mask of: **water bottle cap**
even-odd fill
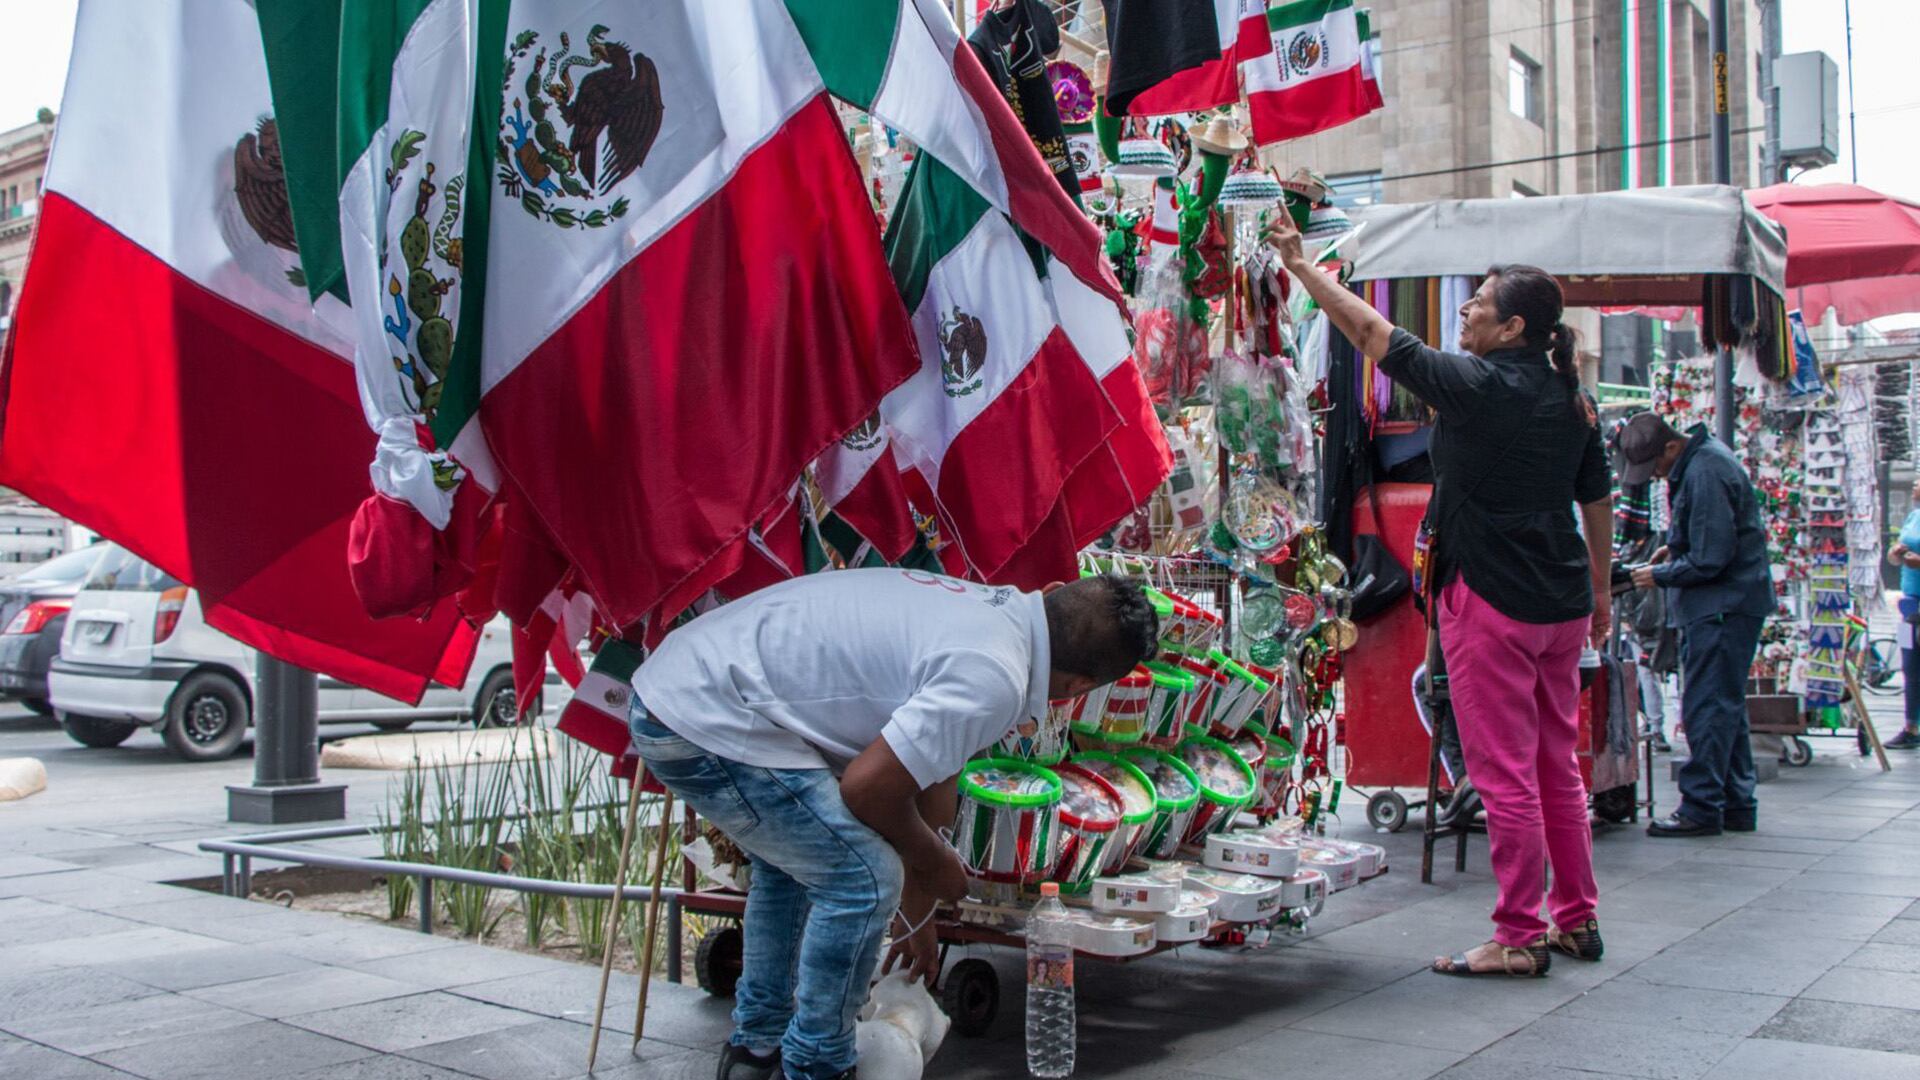
[[[1044,897],[1057,897],[1059,893],[1059,884],[1056,882],[1046,882],[1041,885],[1041,895]]]

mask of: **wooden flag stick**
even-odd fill
[[[660,895],[666,861],[673,798],[670,791],[665,798],[655,851],[655,859],[646,919],[646,928],[638,997],[631,1049],[636,1051],[644,1034],[645,1016],[657,938]]]
[[[644,771],[633,778],[625,811],[623,833],[613,896],[611,900],[598,990],[589,1048],[587,1070],[590,1074],[595,1066],[617,934],[619,912],[624,898],[624,888],[630,865],[631,847]]]

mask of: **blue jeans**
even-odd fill
[[[837,1076],[856,1065],[855,1019],[865,1000],[883,936],[898,902],[904,872],[894,848],[846,809],[836,778],[826,769],[786,770],[748,766],[705,752],[656,721],[636,702],[629,720],[635,748],[650,772],[692,810],[728,834],[751,857],[752,879],[745,912],[743,971],[736,990],[732,1042],[758,1054],[780,1048],[787,1078],[818,1080]]]
[[[1682,718],[1690,756],[1679,769],[1678,782],[1682,798],[1680,813],[1691,820],[1708,825],[1752,821],[1756,814],[1755,777],[1746,704],[1746,687],[1763,620],[1755,616],[1728,614],[1698,619],[1684,626],[1681,657],[1683,666]]]
[[[1920,650],[1904,647],[1901,651],[1905,711],[1904,716],[1904,730],[1909,731],[1920,731]],[[1899,616],[1904,620],[1919,602],[1912,596],[1903,596],[1898,603]]]

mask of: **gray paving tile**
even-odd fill
[[[22,897],[0,898],[0,923],[9,922],[16,920],[28,920],[60,915],[70,910],[61,905],[51,904],[36,897]]]
[[[598,991],[599,973],[598,968],[585,965],[571,965],[568,971],[528,973],[462,986],[447,992],[459,996],[549,1017],[589,1022]],[[608,1018],[625,1017],[626,1030],[631,1031],[631,1016],[638,994],[636,976],[617,972],[608,986]],[[659,1004],[664,989],[668,995],[682,988],[658,982],[650,991],[650,1003]]]
[[[1920,920],[1896,919],[1884,924],[1873,936],[1870,940],[1875,943],[1906,945],[1920,945]]]
[[[111,1003],[156,995],[161,992],[152,987],[97,970],[79,969],[61,973],[57,979],[45,978],[37,974],[0,974],[0,1026],[24,1018],[84,1009]]]
[[[1847,966],[1920,974],[1920,944],[1869,943],[1863,946],[1846,960]]]
[[[1899,1008],[1903,1008],[1920,1001],[1920,975],[1909,973],[1842,966],[1834,969],[1807,987],[1801,995],[1806,998]]]
[[[163,927],[141,926],[131,930],[10,948],[7,953],[14,961],[37,966],[64,967],[90,966],[177,955],[226,944],[216,939]]]
[[[718,1056],[709,1052],[684,1051],[675,1055],[617,1065],[601,1063],[591,1077],[580,1074],[572,1080],[707,1080],[716,1074]],[[1207,1080],[1184,1073],[1167,1073],[1164,1080]]]
[[[134,980],[165,989],[178,991],[245,981],[318,967],[313,961],[275,952],[261,946],[220,944],[214,947],[117,963],[102,964],[104,969]]]
[[[115,916],[144,923],[188,931],[235,943],[254,943],[340,930],[339,918],[326,913],[291,911],[273,904],[226,898],[210,894],[200,897],[112,909]]]
[[[1277,1064],[1283,1062],[1290,1075],[1309,1076],[1349,1075],[1377,1080],[1425,1080],[1459,1061],[1464,1055],[1459,1052],[1424,1048],[1330,1034],[1286,1029],[1256,1038],[1239,1047],[1200,1060],[1189,1066],[1196,1072],[1239,1080],[1273,1080]]]
[[[255,1022],[258,1017],[177,995],[167,994],[7,1021],[4,1026],[15,1035],[82,1057],[191,1032],[209,1032]]]
[[[85,1059],[19,1039],[0,1036],[0,1076],[36,1080],[106,1080],[110,1078],[125,1078],[130,1075]]]
[[[326,1010],[420,993],[418,988],[378,976],[343,968],[312,967],[290,973],[185,991],[191,997],[271,1019]]]
[[[1809,1076],[1836,1077],[1851,1080],[1913,1080],[1916,1066],[1914,1058],[1907,1055],[1768,1039],[1752,1039],[1741,1044],[1704,1075],[1703,1080],[1806,1080]]]
[[[1832,872],[1816,870],[1804,872],[1788,884],[1796,888],[1814,888],[1836,892],[1860,895],[1871,895],[1910,900],[1920,894],[1920,875],[1897,875],[1843,871]]]
[[[13,878],[79,869],[81,865],[75,862],[32,855],[8,855],[0,857],[0,878]]]
[[[1833,914],[1892,918],[1899,914],[1906,903],[1898,897],[1837,892],[1810,888],[1786,887],[1768,892],[1750,902],[1747,906],[1755,910],[1801,913],[1817,916]]]
[[[471,1080],[470,1074],[459,1073],[427,1063],[395,1055],[380,1055],[283,1076],[282,1080]],[[610,1075],[604,1070],[596,1070],[596,1080],[605,1080]],[[715,1072],[717,1061],[715,1057],[707,1069],[709,1077]]]
[[[1434,1080],[1515,1080],[1516,1070],[1512,1063],[1498,1058],[1476,1055],[1437,1075]],[[1529,1062],[1524,1071],[1525,1080],[1596,1080],[1597,1073],[1584,1069],[1575,1069]]]
[[[1772,939],[1749,939],[1744,945],[1725,938],[1703,941],[1699,935],[1638,964],[1630,970],[1638,979],[1670,985],[1782,996],[1794,996],[1825,975],[1859,945],[1852,941],[1810,938],[1797,939],[1780,934]]]
[[[1573,999],[1559,1009],[1557,1015],[1581,1019],[1670,1027],[1729,1036],[1749,1036],[1791,999],[1783,997],[1674,986],[1649,982],[1630,976],[1617,977]]]
[[[348,965],[357,969],[427,989],[442,989],[532,972],[558,973],[572,966],[566,962],[473,944],[457,943],[451,946]]]
[[[1554,1015],[1533,1023],[1476,1055],[1476,1061],[1509,1066],[1515,1076],[1531,1076],[1535,1067],[1551,1066],[1659,1080],[1693,1080],[1742,1042],[1733,1036],[1639,1024],[1624,1024]]]
[[[440,1042],[541,1021],[538,1016],[438,992],[430,992],[287,1017],[284,1023],[381,1051],[410,1050]]]
[[[270,1021],[259,1022],[209,1033],[187,1034],[95,1055],[100,1062],[152,1080],[251,1080],[293,1072],[323,1069],[372,1055],[369,1049]]]
[[[59,913],[48,916],[11,919],[0,917],[0,947],[40,944],[142,929],[144,924],[95,912],[45,905]]]
[[[1717,848],[1699,852],[1688,861],[1697,865],[1735,865],[1768,868],[1798,870],[1808,869],[1830,857],[1824,853],[1803,853],[1755,848]]]
[[[1845,1047],[1920,1055],[1920,1011],[1806,999],[1791,1001],[1757,1032],[1757,1037]]]
[[[491,1080],[559,1080],[581,1074],[585,1071],[591,1031],[587,1025],[551,1019],[521,1026],[459,1038],[410,1051],[407,1056]],[[630,1063],[631,1035],[602,1031],[597,1062]],[[639,1064],[655,1059],[684,1056],[686,1048],[645,1040],[639,1048]]]
[[[77,870],[65,874],[49,875],[17,880],[22,884],[33,882],[34,889],[21,895],[36,895],[64,905],[91,910],[111,911],[115,908],[176,900],[191,892],[178,887],[133,879],[97,870]]]
[[[455,946],[460,943],[453,939],[382,926],[349,924],[339,929],[277,941],[273,946],[278,951],[330,964],[350,965]]]
[[[1896,917],[1909,920],[1920,919],[1920,900],[1916,900],[1908,906]]]
[[[1339,1004],[1290,1025],[1295,1029],[1379,1040],[1427,1048],[1472,1053],[1533,1022],[1554,1006],[1550,1001],[1537,1002],[1537,1008],[1527,1008],[1518,1000],[1487,1003],[1472,999],[1472,989],[1463,986],[1451,994],[1443,994],[1433,980],[1412,976]]]

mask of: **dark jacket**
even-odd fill
[[[1668,588],[1669,623],[1682,627],[1700,619],[1729,613],[1764,617],[1774,612],[1775,597],[1757,497],[1744,467],[1726,446],[1707,434],[1703,426],[1695,428],[1669,476],[1670,527],[1667,542],[1669,561],[1653,568],[1654,582]]]
[[[1572,507],[1608,498],[1611,479],[1598,427],[1585,421],[1576,390],[1554,371],[1543,348],[1495,349],[1483,357],[1441,353],[1402,329],[1395,329],[1379,369],[1434,408],[1439,416],[1431,437],[1431,453],[1438,480],[1427,513],[1439,541],[1434,583],[1444,586],[1457,571],[1474,591],[1508,618],[1527,623],[1550,624],[1587,617],[1594,610],[1589,555]]]

